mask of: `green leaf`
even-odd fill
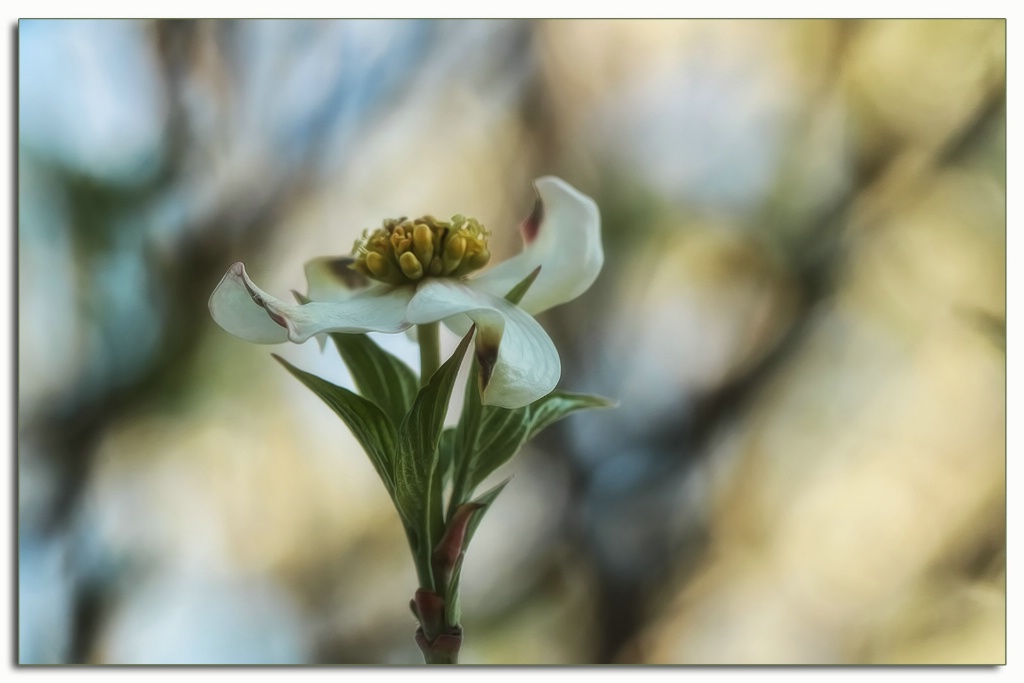
[[[446,595],[446,616],[449,624],[458,625],[461,616],[460,611],[459,586],[464,558],[470,542],[484,515],[490,508],[494,501],[510,481],[510,477],[469,503],[476,507],[469,518],[461,547],[461,551],[452,570],[448,581]]]
[[[475,355],[471,361],[466,383],[462,412],[457,427],[455,443],[456,452],[464,455],[456,462],[458,466],[463,467],[468,464],[466,456],[474,450],[483,410],[477,379],[479,368]]]
[[[354,334],[332,333],[331,337],[350,372],[357,387],[362,395],[380,407],[396,426],[400,425],[414,402],[419,386],[416,374],[402,361],[379,346],[365,334]]]
[[[511,476],[479,496],[471,502],[481,506],[474,514],[468,523],[463,545],[463,553],[465,553],[468,546],[483,518],[484,514],[488,511],[495,500],[511,480]]]
[[[471,329],[454,353],[431,377],[428,383],[420,389],[409,412],[399,428],[399,446],[395,474],[397,501],[405,516],[416,523],[418,532],[427,543],[420,545],[420,551],[426,553],[425,561],[430,562],[429,553],[435,542],[443,532],[442,483],[439,448],[444,421],[457,373],[475,331]]]
[[[571,414],[582,410],[614,407],[616,403],[600,396],[554,391],[530,405],[516,409],[508,409],[491,406],[483,406],[476,440],[470,452],[466,491],[472,491],[499,467],[509,461],[528,440],[545,428]]]
[[[360,393],[380,407],[398,427],[411,406],[419,387],[416,375],[404,362],[379,346],[366,334],[330,333],[332,338]],[[311,303],[309,298],[293,290],[293,295],[300,304]]]
[[[455,449],[456,435],[456,427],[450,427],[443,429],[438,447],[439,453],[439,466],[442,476],[442,486],[447,486],[451,481],[453,473],[453,465]]]
[[[282,358],[273,353],[274,358],[306,386],[316,394],[335,412],[340,416],[363,447],[392,498],[395,499],[396,485],[394,478],[394,462],[398,439],[396,429],[390,420],[376,404],[344,388],[333,384],[315,375],[298,369]]]
[[[530,429],[527,439],[532,438],[543,429],[575,412],[592,409],[604,409],[617,407],[617,402],[607,398],[595,395],[570,393],[556,390],[535,402],[529,406],[531,421]]]
[[[453,626],[458,626],[461,616],[461,611],[459,585],[465,553],[463,552],[458,558],[453,569],[446,588],[445,614],[446,624]]]
[[[507,293],[504,298],[513,304],[518,305],[538,276],[542,266],[538,266],[528,275]]]
[[[457,426],[453,445],[452,480],[453,484],[452,493],[446,516],[450,519],[458,507],[467,501],[473,490],[469,486],[469,474],[480,426],[483,408],[476,380],[478,372],[478,364],[475,356],[471,361],[465,389],[462,412]]]
[[[531,423],[529,406],[513,409],[509,409],[491,406],[483,406],[477,439],[469,458],[468,493],[476,489],[487,477],[499,467],[510,460],[522,447],[529,436]]]

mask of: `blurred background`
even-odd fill
[[[531,178],[555,173],[595,198],[602,211],[606,269],[588,294],[540,317],[562,352],[562,388],[614,397],[619,409],[571,417],[534,441],[498,475],[516,476],[484,521],[463,569],[464,663],[496,664],[684,663],[999,663],[1005,660],[1005,22],[997,21],[35,21],[18,27],[18,649],[21,663],[418,663],[408,602],[417,583],[398,518],[366,457],[335,414],[270,359],[271,350],[339,384],[351,382],[330,346],[253,346],[225,334],[209,317],[205,301],[231,262],[243,260],[260,286],[282,298],[303,287],[302,264],[313,256],[346,254],[362,229],[399,215],[468,213],[491,228],[496,261],[520,249],[516,226],[532,206]],[[378,339],[416,367],[416,348],[403,334]]]

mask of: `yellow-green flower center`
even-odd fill
[[[386,219],[382,227],[371,232],[364,230],[362,236],[354,245],[353,254],[356,259],[351,267],[369,277],[387,283],[397,285],[413,283],[428,277],[462,277],[486,265],[491,257],[486,243],[491,233],[475,219],[456,214],[450,221],[441,221],[429,215],[414,219]]]

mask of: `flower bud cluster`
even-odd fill
[[[381,227],[371,232],[364,230],[362,236],[354,245],[353,254],[356,259],[351,267],[369,277],[388,284],[399,285],[414,283],[428,277],[461,278],[486,265],[490,257],[487,242],[490,232],[475,219],[456,214],[450,221],[443,221],[428,215],[414,219],[386,219]]]

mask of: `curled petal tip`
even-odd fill
[[[480,348],[478,345],[476,356],[479,368],[479,389],[481,394],[485,393],[488,386],[493,375],[494,369],[498,359],[498,348]]]
[[[539,194],[535,199],[533,207],[530,214],[520,223],[520,229],[525,245],[532,244],[539,234],[541,224],[543,220],[544,206]]]
[[[604,257],[600,233],[600,213],[595,201],[558,177],[545,176],[533,181],[539,198],[529,216],[520,226],[525,247],[520,254],[503,262],[474,279],[474,287],[497,296],[503,296],[538,266],[543,265],[543,270],[520,304],[529,313],[538,313],[576,298],[588,289],[597,277],[603,265]]]
[[[280,315],[272,315],[266,308],[266,295],[249,280],[242,262],[236,262],[229,268],[209,299],[208,306],[212,317],[224,330],[234,335],[255,343],[279,343],[287,340],[288,334]]]

